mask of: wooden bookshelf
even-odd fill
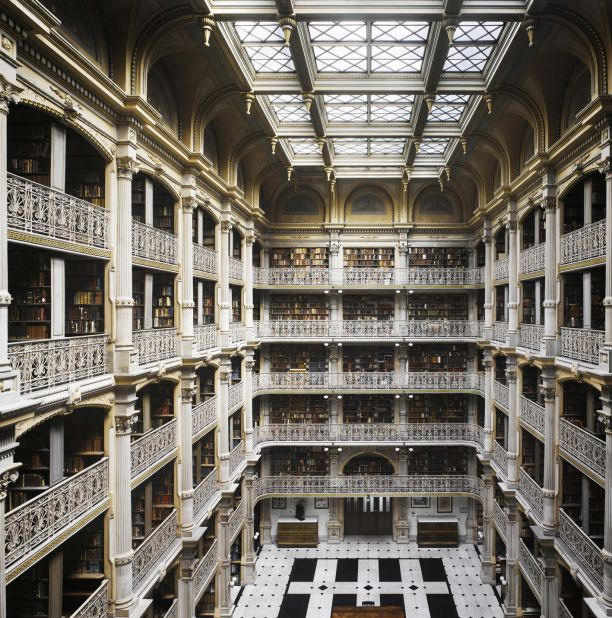
[[[18,106],[11,110],[11,118],[7,128],[7,149],[8,171],[44,186],[50,186],[51,154],[51,122],[41,114],[28,108]]]
[[[535,290],[535,281],[524,281],[522,284],[522,323],[529,324],[536,324],[536,313]]]
[[[199,403],[215,396],[215,371],[213,367],[201,367],[196,371],[197,391],[197,397]]]
[[[153,181],[153,227],[163,230],[170,233],[174,233],[175,225],[174,218],[174,198],[160,183]]]
[[[195,614],[196,618],[213,618],[215,614],[216,597],[215,584],[215,579],[214,577],[206,589],[195,608]]]
[[[584,182],[579,182],[571,188],[569,192],[563,197],[563,234],[565,234],[583,227],[584,221]]]
[[[242,546],[242,542],[241,535],[238,535],[230,549],[230,580],[233,584],[234,577],[237,584],[241,582],[241,568]]]
[[[465,320],[468,316],[468,296],[464,294],[415,294],[409,296],[408,305],[408,320],[441,320],[445,319],[456,320]]]
[[[328,250],[327,247],[306,247],[296,248],[284,247],[282,248],[272,248],[270,258],[270,266],[274,268],[307,268],[312,267],[325,268],[329,266]]]
[[[134,177],[131,184],[132,214],[133,219],[142,223],[146,223],[146,176],[139,174]]]
[[[605,330],[605,312],[603,302],[605,295],[605,267],[599,267],[591,270],[591,328],[597,330]]]
[[[506,312],[505,311],[505,297],[504,290],[506,286],[495,286],[495,321],[505,321]]]
[[[166,381],[162,381],[148,386],[150,401],[151,427],[155,429],[174,419],[174,384]]]
[[[343,320],[367,321],[392,320],[394,318],[395,304],[394,296],[390,295],[361,295],[347,294],[343,296]]]
[[[461,475],[467,473],[467,466],[469,451],[466,447],[448,446],[442,449],[415,446],[412,451],[408,451],[407,456],[407,462],[408,474],[426,475],[430,474],[437,475]]]
[[[134,301],[134,305],[132,311],[132,327],[134,331],[145,329],[145,270],[138,268],[132,268],[132,296]]]
[[[580,328],[583,323],[583,280],[582,273],[566,273],[562,275],[563,279],[563,311],[564,327]]]
[[[588,511],[589,515],[589,536],[601,549],[603,546],[605,523],[605,490],[600,486],[589,479],[589,507]]]
[[[327,400],[324,399],[322,395],[272,395],[270,398],[270,424],[293,423],[327,423],[329,418]]]
[[[240,287],[231,285],[230,287],[231,299],[231,322],[242,322],[242,291]]]
[[[231,230],[232,237],[232,253],[231,255],[234,259],[241,260],[242,238],[235,228]]]
[[[165,328],[174,326],[174,276],[171,274],[164,274],[155,272],[153,283],[153,328]]]
[[[394,422],[394,397],[387,395],[364,394],[360,395],[346,395],[343,399],[343,422],[349,424],[360,423],[390,423]]]
[[[238,409],[237,411],[232,414],[229,420],[230,425],[231,447],[233,450],[243,438],[242,431],[242,409]]]
[[[409,267],[436,267],[440,268],[467,267],[467,249],[460,247],[409,247],[408,252],[408,261]]]
[[[207,280],[195,281],[194,290],[194,299],[197,307],[201,307],[201,314],[202,324],[215,324],[215,282]],[[198,311],[194,311],[194,323],[197,323],[198,315]],[[198,295],[200,286],[202,290],[202,294],[201,299]]]
[[[103,518],[99,517],[69,540],[66,544],[64,552],[64,596],[77,597],[72,603],[75,609],[88,597],[93,593],[104,577],[104,541]]]
[[[9,499],[8,510],[11,510],[49,488],[50,478],[50,442],[48,425],[41,425],[30,430],[20,439],[19,444],[15,451],[14,460],[23,463],[19,470],[19,475],[15,482],[9,485]]]
[[[485,318],[485,293],[484,289],[479,289],[476,294],[477,302],[477,320],[484,322]]]
[[[344,372],[392,372],[394,369],[394,347],[372,346],[344,346],[342,356],[342,364]]]
[[[34,251],[24,248],[18,250],[10,249],[8,253],[8,276],[9,291],[13,299],[8,308],[8,336],[10,341],[45,339],[50,338],[51,312],[51,254],[43,251]]]
[[[328,371],[328,361],[326,348],[322,345],[272,345],[270,348],[270,370],[273,372],[309,372],[320,373]]]
[[[325,452],[323,447],[306,447],[297,446],[293,447],[275,447],[269,450],[271,476],[295,475],[304,476],[326,476],[329,472],[329,461],[328,452]]]
[[[215,460],[215,433],[213,429],[201,439],[193,445],[192,451],[193,465],[193,483],[194,487],[210,474],[211,471],[215,469],[216,465]]]
[[[416,395],[408,401],[408,411],[407,415],[409,423],[466,423],[468,412],[468,395],[462,394],[446,394],[442,395]]]
[[[326,296],[322,295],[296,294],[272,294],[270,300],[270,320],[274,321],[281,320],[325,320],[329,319],[329,304]]]
[[[96,408],[81,410],[64,418],[64,447],[65,451],[64,464],[64,476],[70,476],[79,472],[104,457],[104,422],[106,411]]]
[[[425,345],[416,345],[408,349],[408,363],[409,371],[413,372],[426,371],[432,371],[465,372],[467,369],[468,355],[466,346],[461,344],[450,344],[446,345],[434,344],[429,344]]]
[[[105,206],[105,162],[95,149],[80,135],[68,129],[66,133],[66,163],[65,192],[98,206]]]
[[[67,336],[76,335],[96,334],[104,332],[104,263],[96,260],[90,260],[70,259],[65,262],[66,301],[65,305],[66,317],[65,331]]]
[[[562,459],[561,507],[573,521],[582,527],[582,500],[587,497],[583,495],[582,474],[570,464]]]
[[[152,512],[151,516],[152,528],[154,529],[161,524],[175,507],[174,488],[174,463],[169,463],[152,477]]]
[[[394,268],[395,262],[394,258],[396,250],[392,247],[384,248],[344,248],[344,268]]]
[[[44,558],[7,585],[6,591],[7,599],[7,605],[6,609],[8,618],[46,618],[49,614],[49,558]]]
[[[150,529],[150,516],[147,512],[146,499],[146,482],[132,490],[131,498],[132,520],[132,545],[134,550],[141,544]]]
[[[394,470],[392,465],[388,459],[380,455],[374,454],[364,454],[353,458],[348,461],[344,468],[344,475],[370,475],[393,474]]]

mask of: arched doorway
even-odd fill
[[[366,496],[367,497],[345,498],[344,519],[344,535],[392,535],[392,499],[388,497]],[[357,456],[348,461],[344,468],[344,475],[391,475],[395,472],[389,460],[380,455],[371,453]]]

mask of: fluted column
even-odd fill
[[[605,296],[603,303],[605,310],[605,339],[604,348],[605,352],[602,356],[602,361],[606,366],[605,370],[612,373],[612,239],[612,159],[610,151],[612,149],[612,145],[608,145],[608,155],[601,164],[601,171],[605,173],[606,193],[606,256],[605,281]]]
[[[255,366],[255,362],[253,356],[253,348],[248,348],[245,355],[243,383],[243,414],[245,445],[245,453],[247,457],[253,452],[253,415],[252,411],[253,399],[253,370]]]
[[[544,335],[543,339],[544,353],[548,356],[555,356],[557,347],[557,257],[556,253],[557,237],[556,215],[557,209],[557,200],[555,194],[556,190],[552,184],[554,180],[551,173],[550,184],[546,181],[543,197],[545,212],[546,237],[545,244],[545,274],[544,297]]]
[[[483,359],[484,371],[484,426],[483,430],[484,436],[484,452],[490,455],[493,453],[493,402],[492,396],[494,375],[492,357],[490,349],[485,349]]]
[[[220,227],[221,233],[219,257],[219,292],[218,296],[219,316],[220,343],[222,347],[228,347],[230,344],[230,336],[229,332],[231,313],[231,302],[229,282],[229,238],[232,226],[229,216],[226,212],[225,217],[221,222]]]
[[[507,441],[508,463],[507,477],[509,485],[515,485],[518,481],[518,468],[517,464],[518,460],[518,394],[517,381],[516,356],[508,354],[507,359],[506,377],[508,389],[508,430]]]
[[[194,323],[193,312],[195,307],[193,289],[193,236],[192,232],[193,220],[193,212],[197,202],[192,195],[181,198],[182,222],[182,227],[180,239],[181,258],[182,295],[181,302],[181,329],[182,333],[181,344],[182,357],[192,357],[194,352]]]
[[[254,307],[253,296],[253,246],[255,239],[254,231],[247,229],[245,233],[244,250],[244,278],[245,282],[244,293],[244,320],[246,331],[246,337],[248,341],[252,340],[254,336],[253,331],[253,311]]]
[[[232,610],[232,606],[230,590],[231,585],[230,562],[230,553],[231,547],[230,540],[229,521],[232,511],[232,494],[223,492],[219,508],[219,512],[217,530],[217,534],[219,557],[219,567],[216,575],[218,596],[217,601],[218,606],[215,610],[215,615],[221,618],[231,616]]]
[[[222,356],[220,362],[220,367],[218,373],[219,384],[217,391],[217,450],[219,462],[219,482],[224,483],[229,483],[229,463],[230,441],[228,421],[229,401],[229,387],[231,372],[231,364],[228,356]]]
[[[400,233],[400,237],[396,244],[395,257],[395,282],[398,286],[407,282],[408,254],[408,236],[406,232]]]
[[[517,232],[516,203],[511,199],[508,209],[508,219],[507,223],[508,233],[508,244],[509,248],[508,263],[509,278],[508,287],[508,335],[507,344],[515,348],[518,343],[518,251]]]
[[[542,526],[545,535],[553,536],[555,532],[555,508],[556,486],[556,464],[558,437],[558,416],[556,408],[556,382],[554,365],[543,367],[541,392],[544,400],[545,416],[544,461],[543,486],[544,505]]]
[[[542,552],[541,562],[543,567],[543,572],[541,596],[542,600],[541,605],[541,618],[558,618],[559,592],[560,573],[559,572],[557,554],[552,543],[541,546]]]
[[[507,590],[503,603],[504,617],[511,617],[517,615],[517,609],[520,580],[518,574],[518,555],[520,524],[520,517],[518,513],[516,499],[508,496],[507,501],[507,506],[508,524],[506,530],[506,568]]]
[[[329,244],[329,258],[330,278],[330,282],[335,285],[342,285],[343,281],[343,249],[338,233],[334,232],[332,234],[332,238]]]
[[[246,515],[242,533],[241,584],[255,584],[256,576],[255,564],[256,560],[254,544],[254,494],[253,490],[254,474],[254,466],[250,465],[246,468],[242,489],[242,496],[246,503]]]
[[[493,521],[493,507],[494,487],[493,476],[489,466],[485,466],[485,470],[482,477],[483,483],[483,545],[482,552],[480,556],[481,562],[481,580],[483,584],[495,584],[495,561],[494,557],[495,547],[495,533]]]
[[[485,294],[484,304],[485,316],[485,323],[483,336],[485,340],[492,340],[493,314],[493,247],[490,221],[486,219],[482,238],[485,246],[485,261],[484,272]]]
[[[476,501],[472,498],[468,498],[468,505],[467,507],[468,511],[466,521],[466,542],[471,543],[476,543],[477,539],[478,525],[476,511]],[[471,477],[477,477],[477,457],[475,451],[471,450],[468,459],[468,475]],[[473,420],[469,422],[474,422]]]
[[[195,374],[192,366],[183,366],[181,373],[181,410],[179,420],[180,431],[179,436],[180,441],[179,446],[181,466],[179,466],[181,507],[181,523],[183,536],[190,536],[194,530],[193,511],[193,497],[194,493],[193,482],[192,439],[192,407],[195,390]]]

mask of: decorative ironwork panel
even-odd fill
[[[200,352],[204,352],[210,349],[216,348],[218,345],[217,330],[217,326],[213,324],[209,324],[205,325],[198,325],[194,326],[194,334],[196,345],[196,349]]]
[[[503,258],[494,262],[494,276],[495,280],[503,280],[509,278],[509,258]]]
[[[196,435],[207,426],[215,421],[217,416],[217,398],[214,396],[198,404],[192,408],[192,435]]]
[[[218,555],[218,542],[216,539],[196,567],[193,576],[193,585],[195,601],[196,605],[201,596],[204,592],[206,587],[214,574],[217,568],[219,560]]]
[[[162,360],[173,358],[177,356],[177,329],[173,328],[159,328],[134,331],[132,336],[134,347],[138,354],[138,359],[139,365],[144,365]]]
[[[605,218],[595,223],[586,226],[561,236],[561,252],[560,263],[563,265],[575,263],[599,257],[605,256],[606,250],[606,225]]]
[[[240,280],[244,279],[243,270],[243,265],[242,261],[235,258],[229,257],[229,279]]]
[[[232,450],[229,454],[229,472],[231,476],[235,471],[240,465],[244,459],[244,444],[241,440]]]
[[[493,441],[493,459],[497,465],[503,477],[507,477],[508,463],[508,453],[497,441]]]
[[[405,323],[406,329],[405,333],[400,334],[409,338],[457,338],[478,337],[478,324],[468,320],[410,320]]]
[[[106,579],[97,589],[75,612],[71,614],[69,618],[107,618],[108,612],[108,582]]]
[[[560,418],[560,428],[559,442],[561,450],[584,464],[595,473],[605,479],[606,471],[606,447],[605,442],[588,431],[573,424],[565,419]]]
[[[133,220],[132,223],[132,254],[133,256],[174,265],[178,264],[178,243],[175,235],[142,222]]]
[[[519,345],[528,349],[539,351],[541,346],[541,342],[544,334],[544,326],[542,325],[521,323],[519,330]]]
[[[575,522],[567,515],[563,509],[559,509],[559,537],[574,555],[583,570],[591,576],[598,586],[600,590],[603,589],[604,561],[601,550]]]
[[[509,388],[505,385],[494,379],[493,386],[494,401],[507,409],[508,409],[509,405]]]
[[[323,372],[318,373],[310,372],[308,373],[283,373],[253,374],[253,386],[255,391],[260,390],[308,389],[316,390],[330,387],[330,374]]]
[[[231,410],[236,406],[242,403],[243,399],[243,383],[242,381],[229,387],[228,394],[228,408]]]
[[[350,268],[348,267],[343,269],[343,285],[352,285],[363,286],[374,285],[378,286],[383,285],[393,285],[395,282],[395,269],[391,268],[364,267],[362,268]]]
[[[164,553],[169,549],[174,541],[177,537],[177,511],[175,509],[166,519],[145,538],[141,545],[138,546],[134,552],[132,567],[133,588],[136,588],[142,580],[159,562]]]
[[[203,510],[209,500],[215,493],[217,489],[216,474],[216,470],[212,470],[194,489],[193,506],[194,520],[198,520],[202,510]]]
[[[473,267],[471,268],[464,268],[465,285],[484,285],[485,279],[484,271],[484,267]]]
[[[595,364],[599,364],[599,350],[603,346],[605,338],[604,331],[574,328],[561,327],[561,356],[568,358],[579,360],[589,363]]]
[[[493,341],[502,343],[506,343],[507,339],[508,329],[508,322],[497,321],[493,323]]]
[[[544,576],[543,570],[535,557],[527,547],[522,539],[519,539],[519,563],[525,576],[538,601],[541,602],[542,581]]]
[[[326,320],[273,320],[275,321],[255,322],[255,330],[257,338],[267,339],[268,338],[272,339],[276,338],[283,339],[300,339],[329,337],[334,325],[330,322]]]
[[[176,448],[177,430],[177,425],[178,421],[176,418],[161,426],[148,432],[140,438],[131,443],[131,479],[135,478],[140,473],[154,465],[154,464]]]
[[[392,320],[345,320],[339,323],[332,323],[332,330],[331,335],[346,338],[391,338],[402,337],[404,329],[401,327],[406,325]]]
[[[478,390],[478,374],[458,372],[411,372],[397,377],[402,378],[403,388],[410,390]]]
[[[231,343],[238,343],[246,340],[246,330],[243,323],[239,322],[232,322],[229,327],[230,339]]]
[[[109,497],[109,472],[108,459],[105,458],[61,482],[34,498],[7,513],[5,520],[5,560],[7,568],[22,560],[92,511]]]
[[[540,243],[522,251],[520,255],[520,270],[522,274],[526,274],[534,272],[543,271],[545,268],[545,243]]]
[[[327,285],[330,281],[330,272],[328,268],[315,267],[301,268],[266,268],[258,267],[254,269],[254,283],[262,285],[276,285],[285,286],[308,285]]]
[[[520,419],[544,436],[545,433],[545,407],[529,399],[522,394],[520,397]]]
[[[429,286],[448,285],[452,286],[463,285],[469,282],[466,279],[467,269],[456,267],[440,268],[428,267],[415,267],[406,269],[404,276],[405,280],[403,283],[407,285],[422,286]]]
[[[331,374],[332,384],[346,388],[357,389],[396,389],[401,388],[402,375],[391,372],[358,372],[335,374]]]
[[[543,490],[531,476],[526,472],[524,468],[521,467],[519,475],[519,490],[521,494],[541,522],[543,517],[544,501]]]
[[[233,540],[243,525],[246,517],[246,502],[243,498],[239,504],[234,510],[229,519],[228,523],[229,531],[229,535],[232,542]]]
[[[81,337],[74,337],[27,342],[10,343],[8,349],[9,361],[13,369],[20,373],[20,392],[24,394],[90,378],[108,373],[108,365],[107,348],[109,340],[108,335],[90,335]]]
[[[495,499],[493,502],[493,518],[496,525],[497,531],[505,543],[507,538],[507,533],[508,519],[506,514],[503,509]]]
[[[217,274],[218,255],[216,251],[204,246],[194,243],[193,246],[193,266],[194,270],[213,275]]]

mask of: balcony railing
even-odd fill
[[[25,394],[91,378],[108,373],[107,347],[109,340],[108,335],[91,335],[79,337],[73,337],[26,342],[10,343],[8,349],[9,363],[20,375],[20,392]]]
[[[476,285],[483,283],[483,272],[482,268],[473,268],[451,267],[446,268],[428,267],[413,267],[399,273],[399,283],[412,286],[434,286],[445,285],[449,286]]]
[[[468,338],[477,338],[479,335],[479,323],[467,320],[410,320],[405,323],[406,331],[405,338],[458,338],[463,339]]]
[[[231,410],[236,406],[242,403],[243,399],[243,382],[241,381],[229,387],[228,394],[228,408]]]
[[[230,516],[228,523],[229,531],[230,538],[232,542],[242,527],[246,516],[246,502],[243,498],[239,504],[234,510]]]
[[[493,336],[492,334],[493,341],[505,344],[507,340],[508,330],[508,322],[498,321],[493,322]]]
[[[92,247],[109,249],[110,213],[106,208],[99,206],[12,174],[7,173],[7,226],[11,229]]]
[[[217,398],[214,396],[194,406],[192,410],[192,435],[195,436],[216,420],[217,408]]]
[[[509,405],[509,388],[505,385],[494,379],[493,385],[493,389],[494,401],[507,409],[508,409]]]
[[[207,587],[216,571],[218,564],[218,541],[215,540],[204,556],[197,565],[194,571],[193,578],[194,602],[197,603]]]
[[[177,426],[178,420],[175,418],[155,429],[148,432],[136,440],[131,445],[131,478],[133,479],[162,459],[176,448],[177,442]]]
[[[497,529],[498,533],[504,542],[506,542],[507,536],[508,518],[506,514],[503,509],[495,499],[493,502],[493,518],[496,524]]]
[[[326,285],[330,283],[330,270],[327,268],[316,267],[312,268],[272,268],[254,267],[254,283],[262,285],[296,286],[303,285]]]
[[[395,496],[440,494],[445,495],[465,495],[479,498],[482,494],[482,482],[480,478],[466,475],[349,475],[345,476],[280,476],[260,478],[256,479],[253,487],[255,500],[276,495],[342,496],[359,495]]]
[[[241,322],[232,322],[229,327],[230,339],[230,343],[238,343],[246,340],[246,330],[244,324]]]
[[[606,227],[605,218],[595,223],[586,226],[561,236],[561,254],[560,261],[561,265],[566,265],[604,256],[606,252]]]
[[[559,509],[559,536],[561,540],[577,560],[580,566],[594,581],[600,590],[603,588],[604,564],[603,556],[601,550],[577,524],[567,515],[563,509]]]
[[[522,274],[527,274],[529,273],[543,271],[545,267],[545,243],[540,243],[522,251],[520,255],[520,269]]]
[[[561,327],[561,356],[594,364],[599,364],[599,350],[603,346],[605,338],[604,331],[575,328]]]
[[[359,286],[366,286],[371,285],[375,286],[388,285],[392,285],[396,283],[395,278],[395,268],[389,268],[366,267],[362,268],[347,268],[343,268],[343,285],[348,286],[354,285]]]
[[[145,365],[151,363],[176,357],[177,355],[177,328],[157,328],[134,331],[132,336],[134,347],[138,354],[138,361],[139,365]]]
[[[213,324],[206,324],[202,325],[194,325],[194,334],[197,352],[203,352],[218,347],[217,326]]]
[[[229,257],[229,279],[240,280],[244,279],[243,272],[243,264],[241,260],[235,258]]]
[[[495,280],[504,280],[509,278],[509,260],[507,257],[494,261],[494,276]]]
[[[508,465],[508,454],[506,450],[495,440],[493,443],[493,460],[497,465],[503,477],[507,477]]]
[[[194,521],[198,521],[203,514],[206,505],[210,499],[216,492],[217,488],[216,476],[217,472],[213,469],[194,489],[193,505]]]
[[[178,243],[175,235],[139,221],[132,220],[132,256],[173,265],[178,264]]]
[[[325,338],[329,337],[333,329],[331,322],[327,320],[273,320],[275,321],[255,322],[255,333],[257,338],[262,339],[294,339]]]
[[[255,428],[254,442],[257,447],[263,444],[284,443],[296,444],[305,443],[382,443],[404,443],[427,444],[450,443],[468,443],[472,445],[479,445],[481,441],[482,429],[479,425],[464,423],[411,423],[407,424],[387,423],[342,424],[312,423],[283,423],[285,424],[262,425]]]
[[[532,553],[521,538],[519,541],[519,565],[538,601],[541,602],[542,583],[544,575],[542,567]]]
[[[519,473],[519,489],[520,493],[540,521],[542,520],[544,507],[544,497],[542,488],[538,484],[526,471],[522,466]]]
[[[520,323],[519,332],[519,345],[522,347],[533,350],[539,351],[541,346],[541,341],[544,334],[544,325]]]
[[[529,399],[522,394],[520,397],[520,418],[528,425],[544,436],[545,433],[545,407]]]
[[[584,465],[596,474],[605,479],[606,473],[606,447],[605,442],[586,430],[575,425],[565,419],[561,418],[559,430],[559,443],[561,451],[575,459]]]
[[[109,498],[109,471],[108,460],[104,458],[80,472],[60,482],[39,495],[7,513],[5,520],[5,562],[8,570],[25,560],[35,552],[52,543],[62,534],[70,530],[70,534],[74,533],[107,507]]]
[[[108,614],[108,582],[106,579],[85,602],[71,614],[69,618],[107,618]]]
[[[244,444],[242,440],[232,449],[229,454],[229,474],[231,475],[237,470],[240,465],[244,460]]]
[[[563,599],[559,598],[559,618],[574,618],[574,617],[563,601]]]
[[[213,275],[217,274],[217,270],[218,256],[217,252],[207,247],[194,243],[193,246],[193,266],[194,270],[204,273]]]
[[[177,511],[173,510],[171,514],[145,538],[141,545],[138,546],[134,552],[132,566],[132,570],[133,588],[136,588],[141,581],[157,566],[159,566],[160,560],[166,551],[168,551],[177,537]]]
[[[163,614],[162,618],[178,618],[178,613],[179,609],[178,604],[178,600],[179,599],[175,598],[165,614]]]

